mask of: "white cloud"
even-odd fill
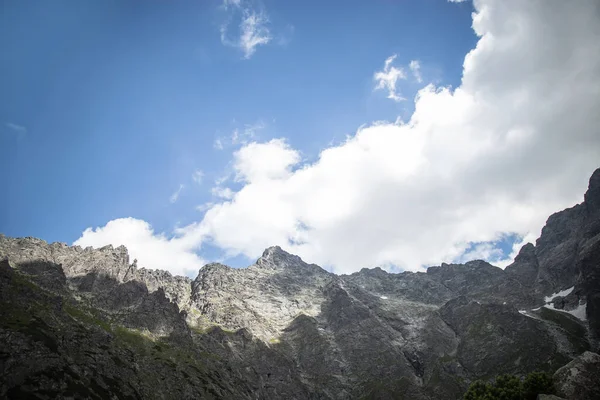
[[[466,251],[460,256],[459,261],[462,262],[466,262],[472,260],[496,260],[502,258],[503,254],[502,249],[496,247],[494,242],[487,242],[483,243],[479,243],[475,245],[471,248]]]
[[[225,45],[240,48],[243,52],[245,59],[249,59],[255,52],[257,47],[265,45],[272,41],[273,37],[270,30],[270,22],[267,13],[263,10],[256,10],[248,2],[244,2],[240,0],[224,0],[223,7],[229,14],[227,21],[220,26],[221,42]],[[235,33],[235,38],[231,39],[229,32],[232,21],[237,19],[239,17],[239,29]]]
[[[236,179],[243,185],[230,199],[209,206],[202,220],[177,231],[181,239],[196,246],[207,240],[229,253],[258,257],[265,247],[276,244],[306,259],[342,273],[379,265],[394,265],[410,270],[457,259],[476,242],[472,255],[495,257],[499,254],[484,243],[497,241],[508,232],[528,238],[537,237],[548,215],[581,201],[590,175],[600,161],[600,113],[600,26],[597,22],[597,0],[570,2],[542,0],[479,0],[474,3],[473,28],[480,38],[475,49],[465,56],[462,83],[457,89],[427,85],[415,97],[415,112],[407,123],[378,123],[365,126],[341,144],[324,149],[315,163],[302,165],[300,153],[280,138],[264,143],[251,142],[234,153],[233,165]],[[381,77],[385,89],[398,98],[392,64],[393,58],[387,60]]]
[[[235,7],[240,7],[241,5],[241,0],[223,0],[223,4],[224,8]]]
[[[359,129],[355,136],[340,145],[324,149],[316,163],[299,166],[300,155],[290,147],[265,144],[276,164],[265,162],[262,144],[251,143],[233,156],[236,170],[246,183],[231,200],[211,207],[197,226],[206,230],[217,246],[255,258],[266,246],[278,244],[312,262],[332,266],[336,272],[351,272],[366,266],[393,264],[410,270],[459,258],[474,243],[483,243],[473,249],[471,256],[498,258],[498,251],[486,244],[512,232],[529,238],[536,237],[549,214],[581,201],[589,176],[600,160],[600,114],[600,25],[595,23],[596,7],[593,0],[574,3],[538,1],[529,2],[489,0],[476,2],[473,26],[480,38],[476,48],[465,57],[462,85],[455,90],[427,85],[415,98],[415,112],[407,124],[379,123]],[[395,82],[402,75],[392,71],[393,57],[387,60],[381,75],[382,86],[397,97]],[[264,173],[265,165],[273,169]]]
[[[537,238],[539,235],[538,229],[534,232],[530,231],[519,241],[515,242],[512,246],[511,253],[507,256],[503,258],[500,258],[492,263],[499,267],[504,268],[512,263],[514,259],[518,254],[520,250],[525,244],[530,243],[535,243]]]
[[[251,143],[234,153],[234,168],[236,175],[236,180],[251,183],[266,180],[273,181],[289,177],[290,173],[290,167],[296,164],[300,161],[300,156],[298,152],[290,148],[288,144],[282,139],[273,139],[266,143]]]
[[[213,202],[207,202],[196,207],[197,211],[204,212],[213,207],[216,204]]]
[[[244,57],[247,59],[253,55],[257,46],[268,44],[272,39],[268,26],[269,21],[267,15],[262,12],[255,12],[253,9],[245,12],[242,22],[240,26],[241,30],[240,45],[244,52]]]
[[[192,179],[195,183],[200,184],[202,183],[204,177],[204,173],[202,170],[198,169],[199,170],[195,170],[192,175]]]
[[[170,203],[174,203],[178,200],[181,193],[185,186],[186,185],[180,184],[178,189],[171,195],[169,199]]]
[[[205,262],[196,254],[197,243],[178,236],[170,238],[163,234],[157,234],[147,222],[132,218],[123,218],[109,221],[104,227],[90,228],[86,229],[80,238],[72,244],[84,247],[90,246],[98,248],[111,244],[115,246],[126,245],[130,256],[130,262],[137,258],[139,267],[167,270],[176,275],[194,275]]]
[[[265,122],[261,120],[258,120],[258,121],[252,124],[245,124],[244,127],[244,133],[247,138],[251,139],[255,139],[258,132],[266,128],[267,126]]]
[[[245,124],[243,128],[235,128],[229,137],[220,137],[215,140],[213,147],[218,150],[223,150],[225,147],[245,145],[257,138],[257,133],[262,130],[266,128],[267,125],[261,120],[259,120],[252,124]]]
[[[403,69],[392,66],[393,61],[396,59],[397,55],[392,55],[385,60],[383,71],[379,71],[374,74],[374,80],[377,81],[376,90],[383,89],[388,91],[388,98],[398,102],[405,99],[401,97],[397,91],[397,81],[406,79],[406,75]]]
[[[211,190],[211,194],[216,197],[223,199],[229,200],[233,198],[234,194],[234,193],[230,188],[222,187],[216,186],[218,187],[213,187]],[[200,210],[204,210],[205,208],[201,206],[197,208]]]
[[[418,83],[422,83],[422,77],[420,69],[420,62],[417,60],[412,60],[409,65],[409,69],[410,69],[415,79]]]

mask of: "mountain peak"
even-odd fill
[[[600,167],[594,171],[594,172],[590,178],[589,183],[588,189],[584,196],[585,202],[587,206],[589,211],[596,211],[600,210]]]
[[[304,264],[304,263],[300,257],[289,253],[285,251],[279,246],[272,246],[265,249],[261,257],[257,260],[256,265],[265,268],[273,269],[277,269],[293,265]]]
[[[271,246],[267,248],[263,251],[261,258],[266,258],[273,257],[277,255],[292,255],[283,250],[280,246],[276,245],[275,246]]]

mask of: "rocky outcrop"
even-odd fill
[[[587,351],[566,365],[556,371],[553,378],[557,392],[562,397],[572,400],[594,400],[600,398],[600,385],[598,381],[600,376],[600,355]]]
[[[565,363],[568,359],[558,348],[554,339],[546,324],[541,320],[522,315],[514,306],[490,303],[483,304],[465,297],[459,297],[448,302],[441,308],[440,313],[445,322],[455,331],[459,338],[457,357],[461,365],[466,369],[476,374],[478,378],[491,379],[501,371],[515,375],[522,375],[532,370],[543,369],[552,371]]]
[[[180,398],[343,399],[364,398],[459,399],[471,381],[507,373],[523,375],[535,370],[552,372],[586,350],[596,349],[600,320],[600,171],[594,172],[584,203],[550,216],[537,244],[525,244],[512,265],[503,270],[481,260],[430,267],[427,272],[391,274],[379,269],[364,269],[352,275],[336,276],[275,246],[270,248],[249,268],[235,269],[215,262],[202,267],[195,279],[139,268],[129,257],[124,247],[83,248],[31,238],[14,239],[0,235],[0,337],[6,345],[0,349],[0,397],[16,398],[39,392],[48,397],[66,396],[85,386],[87,398]]]

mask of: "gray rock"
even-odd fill
[[[557,393],[561,396],[571,400],[594,400],[600,398],[600,355],[587,351],[566,365],[557,370],[553,377]]]

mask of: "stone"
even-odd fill
[[[558,395],[571,400],[594,400],[600,398],[600,355],[586,350],[582,355],[578,357],[559,369],[554,373],[553,378]]]

